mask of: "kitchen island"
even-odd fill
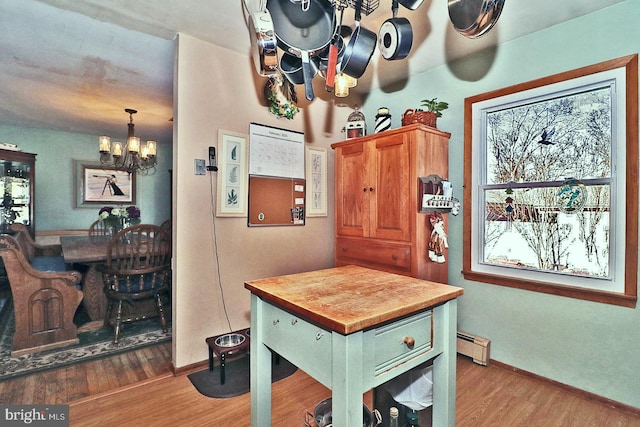
[[[457,297],[463,294],[462,288],[351,265],[335,268],[250,281],[244,284],[251,293],[251,344],[250,359],[251,381],[251,427],[271,426],[271,350],[281,355],[332,391],[333,403],[333,425],[343,427],[362,427],[362,394],[367,391],[429,360],[433,360],[433,426],[455,426],[455,390]]]

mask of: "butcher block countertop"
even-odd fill
[[[245,282],[245,288],[264,300],[336,332],[345,335],[374,327],[381,324],[451,300],[463,294],[462,288],[442,284],[370,269],[358,266],[349,265],[335,268],[249,281]]]

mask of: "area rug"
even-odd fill
[[[15,330],[15,321],[11,299],[3,301],[0,310],[0,381],[88,361],[129,351],[171,340],[171,328],[166,334],[162,332],[157,318],[123,325],[118,344],[113,344],[113,333],[111,328],[102,328],[88,332],[82,332],[78,334],[79,344],[71,346],[39,353],[29,354],[11,358],[12,337]]]
[[[207,369],[188,375],[189,379],[197,390],[203,395],[214,398],[228,398],[244,394],[250,391],[250,378],[249,357],[247,356],[226,363],[225,370],[225,384],[220,384],[220,366],[215,366],[213,372]],[[277,362],[273,358],[272,363],[272,382],[276,382],[293,374],[298,368],[285,359],[280,357]]]

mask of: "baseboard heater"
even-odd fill
[[[481,365],[488,366],[490,358],[490,340],[488,339],[472,335],[464,332],[458,331],[457,334],[457,353],[467,356],[473,359],[473,362]]]

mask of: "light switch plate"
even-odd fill
[[[204,175],[206,174],[206,170],[205,161],[204,159],[195,159],[195,175]]]

